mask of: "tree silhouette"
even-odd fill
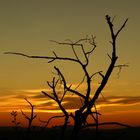
[[[36,115],[34,115],[34,105],[32,105],[32,104],[28,99],[24,98],[26,102],[30,105],[31,109],[30,116],[28,116],[21,110],[22,115],[26,118],[25,119],[29,120],[28,121],[28,123],[27,132],[26,139],[29,140],[31,139],[31,132],[32,124],[33,120],[38,116]]]
[[[95,37],[93,36],[84,38],[79,40],[75,42],[69,41],[71,40],[64,42],[60,42],[52,40],[51,41],[63,46],[63,45],[67,45],[71,48],[74,55],[74,57],[64,57],[60,56],[54,52],[53,51],[53,56],[33,56],[15,52],[7,52],[4,54],[11,54],[20,55],[29,58],[34,58],[47,59],[49,64],[50,63],[60,60],[73,62],[80,66],[82,71],[84,73],[81,81],[76,88],[73,88],[72,84],[70,85],[68,84],[64,75],[60,69],[60,68],[54,66],[54,68],[56,72],[56,74],[51,82],[47,82],[48,85],[52,91],[51,93],[46,93],[48,92],[42,91],[42,92],[45,96],[55,101],[56,102],[63,113],[63,116],[55,116],[49,119],[47,123],[48,126],[49,121],[57,117],[63,117],[65,118],[64,123],[62,127],[62,132],[61,139],[64,139],[64,134],[68,124],[70,118],[73,118],[72,119],[74,123],[73,127],[72,136],[73,139],[77,139],[77,136],[80,130],[87,127],[91,127],[92,126],[96,128],[96,137],[98,140],[98,126],[103,125],[114,124],[129,127],[128,125],[123,124],[116,122],[105,122],[99,123],[98,118],[100,114],[97,110],[96,105],[96,101],[106,85],[112,73],[114,68],[117,67],[120,69],[125,66],[128,66],[126,65],[116,65],[116,62],[118,58],[116,48],[116,41],[118,36],[127,23],[128,19],[127,18],[117,31],[114,30],[114,23],[113,25],[114,18],[112,18],[108,15],[106,15],[106,21],[108,25],[111,35],[111,40],[110,42],[112,47],[111,50],[111,54],[107,54],[109,59],[110,59],[110,63],[108,64],[106,72],[100,71],[90,74],[88,70],[89,61],[90,56],[93,54],[96,47]],[[81,102],[81,106],[77,109],[76,109],[74,113],[70,112],[69,113],[63,104],[62,104],[65,100],[65,98],[68,93],[71,93],[78,96],[79,97]],[[99,75],[101,78],[101,82],[100,84],[93,94],[91,81],[95,75]],[[86,93],[81,93],[78,89],[84,81],[86,84]],[[77,47],[79,47],[80,53],[82,53],[83,58],[82,60],[79,56],[79,52],[76,51]],[[91,46],[90,50],[88,50],[86,48],[85,43],[86,43]],[[93,122],[94,123],[89,122],[88,118],[92,116]],[[59,88],[63,89],[62,90],[61,96],[59,93],[58,88]]]

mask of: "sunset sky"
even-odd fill
[[[109,59],[107,55],[111,49],[109,41],[111,40],[108,26],[105,19],[105,15],[115,16],[114,25],[116,30],[122,25],[126,18],[129,18],[127,25],[120,34],[117,43],[117,53],[119,58],[116,64],[127,64],[130,66],[123,68],[119,76],[117,75],[118,71],[116,67],[106,87],[102,93],[104,97],[100,96],[98,103],[98,110],[102,115],[100,120],[116,121],[133,125],[140,125],[140,72],[139,74],[140,66],[139,59],[140,61],[140,35],[139,37],[140,29],[140,0],[130,0],[132,1],[124,0],[47,0],[0,0],[0,79],[0,125],[11,125],[11,117],[9,112],[16,110],[20,113],[20,108],[28,112],[28,105],[24,98],[29,99],[35,106],[35,111],[38,112],[40,118],[47,120],[48,117],[61,112],[55,102],[45,97],[41,92],[42,90],[50,92],[45,81],[51,81],[53,76],[54,71],[53,66],[55,65],[60,68],[66,77],[68,84],[75,86],[82,80],[82,71],[78,65],[61,61],[48,64],[46,59],[29,59],[21,56],[4,54],[4,52],[21,52],[29,55],[52,56],[54,51],[58,54],[64,56],[72,56],[68,47],[64,46],[59,46],[56,44],[49,41],[52,40],[63,42],[68,39],[75,41],[90,35],[96,36],[97,47],[94,54],[90,59],[89,69],[89,73],[92,73],[101,70],[105,71],[109,63]],[[67,95],[64,104],[68,110],[73,112],[80,105],[79,100],[76,95]],[[99,85],[100,79],[97,76],[93,81],[95,89]],[[85,87],[84,82],[79,89],[80,91],[84,91]]]

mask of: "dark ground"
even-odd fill
[[[140,140],[140,127],[135,127],[133,128],[121,129],[105,130],[101,129],[99,132],[99,139],[97,140]],[[42,128],[36,127],[32,129],[32,131],[31,140],[59,140],[60,132],[60,128],[58,127],[53,128],[49,129],[44,129],[43,131]],[[17,132],[13,127],[0,127],[0,140],[26,140],[26,129],[24,128],[18,128]],[[84,129],[86,130],[81,131],[78,137],[79,140],[95,140],[95,130],[93,129]],[[71,128],[69,128],[66,134],[66,140],[70,140]]]

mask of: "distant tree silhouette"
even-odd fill
[[[70,118],[73,118],[72,119],[74,123],[72,134],[72,138],[77,140],[77,136],[80,130],[87,127],[92,127],[92,126],[96,128],[96,137],[98,140],[98,126],[102,125],[115,124],[130,127],[127,125],[115,122],[104,122],[100,123],[98,119],[98,118],[100,114],[97,110],[96,105],[96,101],[106,85],[112,73],[114,68],[117,67],[120,69],[125,66],[128,66],[126,65],[116,65],[116,62],[118,58],[116,48],[116,41],[118,36],[127,23],[128,19],[126,19],[119,29],[116,31],[114,31],[114,23],[113,25],[114,18],[112,18],[108,15],[106,15],[106,21],[109,27],[109,28],[111,35],[111,40],[110,42],[112,47],[111,50],[111,54],[107,54],[110,61],[109,66],[108,64],[106,72],[100,71],[90,74],[88,70],[89,61],[89,57],[93,54],[95,49],[96,49],[95,37],[93,36],[84,38],[79,40],[75,42],[70,41],[70,40],[66,42],[60,42],[52,40],[52,42],[54,42],[60,45],[66,45],[70,46],[73,52],[74,56],[75,57],[64,57],[60,56],[54,52],[53,51],[53,56],[32,56],[21,53],[13,52],[7,52],[4,54],[11,54],[20,55],[29,58],[36,58],[47,59],[49,64],[50,63],[51,63],[58,60],[68,61],[73,62],[80,66],[83,72],[84,73],[81,81],[76,88],[73,88],[72,84],[70,85],[69,86],[64,75],[60,69],[58,67],[54,66],[57,75],[52,78],[54,79],[50,82],[46,82],[52,91],[51,94],[46,92],[47,91],[42,91],[43,94],[47,97],[53,100],[57,103],[63,114],[63,116],[55,116],[49,119],[47,123],[48,124],[50,120],[55,118],[58,117],[63,117],[65,118],[64,123],[62,127],[62,132],[61,139],[63,140],[64,138],[64,134],[68,124]],[[74,113],[70,112],[69,113],[63,104],[62,104],[65,100],[65,98],[68,93],[71,93],[78,96],[79,97],[81,102],[81,106],[77,109],[76,109]],[[95,75],[99,75],[101,77],[101,81],[98,88],[96,90],[94,94],[92,90],[91,89],[92,85],[91,82],[93,78]],[[81,93],[78,89],[84,81],[86,84],[86,93]],[[82,53],[83,59],[81,60],[77,51],[76,52],[76,47],[78,47],[83,51],[79,52]],[[86,43],[91,46],[91,49],[87,51],[86,47],[85,46]],[[88,118],[92,116],[93,122],[94,123],[89,122]],[[59,88],[63,89],[61,95],[60,94],[58,90]]]
[[[34,105],[32,105],[32,103],[28,100],[25,98],[24,98],[26,102],[30,105],[31,109],[30,116],[28,116],[21,110],[22,115],[26,118],[25,119],[29,120],[28,121],[27,133],[26,138],[28,140],[32,139],[31,138],[31,132],[32,124],[33,120],[38,116],[34,114]]]

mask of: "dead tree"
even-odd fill
[[[68,84],[64,75],[60,69],[58,67],[54,66],[58,78],[54,77],[53,78],[52,83],[48,82],[48,86],[52,89],[52,94],[47,93],[43,91],[42,92],[42,93],[56,102],[63,113],[65,117],[64,129],[66,129],[68,122],[70,116],[72,118],[74,122],[73,131],[72,136],[75,140],[80,130],[87,127],[94,126],[96,127],[96,135],[98,131],[98,126],[102,125],[113,124],[128,126],[115,122],[107,122],[99,123],[98,119],[98,115],[100,115],[97,110],[96,107],[96,101],[106,85],[112,73],[114,68],[117,67],[120,69],[124,66],[127,66],[125,65],[116,65],[116,62],[118,58],[116,48],[116,41],[118,36],[127,23],[128,19],[126,19],[119,29],[116,31],[114,31],[114,23],[113,25],[114,17],[113,20],[110,16],[106,15],[106,21],[108,25],[111,35],[111,40],[110,42],[112,47],[111,50],[111,54],[107,54],[109,59],[110,59],[110,63],[107,68],[106,72],[100,71],[90,74],[88,70],[89,61],[89,57],[93,54],[94,54],[94,50],[96,49],[95,37],[93,36],[84,38],[79,40],[75,42],[73,42],[69,40],[69,42],[63,42],[51,41],[61,45],[66,45],[70,47],[71,47],[72,51],[73,51],[74,57],[62,57],[55,53],[57,52],[53,52],[53,56],[34,56],[28,55],[21,53],[10,52],[6,52],[6,54],[11,54],[20,55],[29,58],[47,59],[49,64],[50,63],[51,63],[58,60],[69,61],[76,63],[78,65],[80,65],[81,69],[84,73],[81,81],[77,87],[73,89],[72,85],[68,86]],[[65,100],[65,96],[67,95],[67,92],[71,93],[78,96],[80,99],[82,103],[80,107],[73,113],[67,111],[61,103]],[[94,94],[90,87],[92,86],[91,82],[95,75],[99,75],[101,77],[101,81],[99,86],[96,90]],[[86,93],[83,93],[78,90],[79,86],[85,82],[86,84]],[[61,98],[57,93],[57,86],[60,85],[63,87],[63,92]],[[78,54],[79,53],[75,50],[78,46],[80,51],[81,49],[82,57],[83,55],[85,61],[82,61]],[[90,51],[85,48],[85,43],[88,43],[91,47]],[[92,117],[93,119],[93,123],[89,122],[88,121],[88,117]]]
[[[30,116],[28,116],[21,110],[22,115],[26,118],[25,119],[29,120],[28,121],[27,132],[26,139],[29,140],[31,139],[31,132],[32,124],[33,120],[38,116],[36,115],[34,115],[34,105],[32,105],[32,103],[25,98],[24,98],[28,104],[29,104],[31,108],[31,112]]]
[[[56,78],[54,77],[52,82],[47,82],[48,86],[52,89],[52,93],[50,94],[46,92],[42,91],[43,94],[49,98],[50,98],[56,102],[57,102],[57,103],[59,107],[63,113],[65,115],[61,116],[56,116],[49,119],[47,123],[48,124],[50,120],[58,117],[65,117],[65,119],[64,123],[62,127],[62,132],[60,138],[62,140],[64,139],[64,136],[66,128],[68,123],[69,115],[65,108],[63,107],[62,103],[67,91],[64,87],[63,92],[62,94],[61,92],[62,96],[60,98],[57,91],[57,86],[59,89],[63,81],[62,80],[60,76],[56,81]],[[57,69],[56,67],[53,68]]]

